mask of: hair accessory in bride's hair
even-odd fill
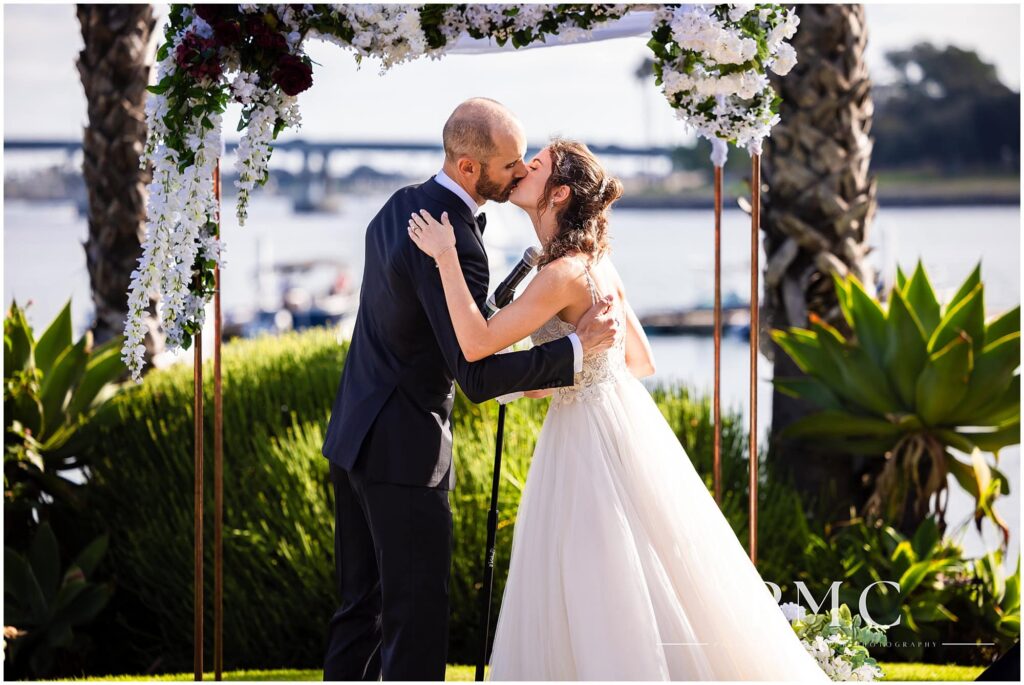
[[[603,197],[608,185],[608,178],[606,175],[603,179],[598,192],[598,197]]]

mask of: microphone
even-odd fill
[[[492,317],[498,310],[511,302],[515,294],[515,289],[525,277],[537,264],[542,256],[540,250],[534,246],[530,246],[525,250],[522,258],[509,274],[498,286],[494,292],[488,299],[485,306],[486,310],[485,314],[487,318]]]

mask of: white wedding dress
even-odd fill
[[[574,385],[557,389],[538,437],[515,522],[509,572],[494,637],[488,680],[771,680],[825,682],[831,680],[805,650],[647,389],[626,368],[624,342],[586,358]],[[567,335],[576,328],[556,316],[530,337],[536,345]],[[598,298],[587,271],[592,297]]]

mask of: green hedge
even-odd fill
[[[225,526],[224,531],[224,652],[226,669],[320,667],[327,623],[334,610],[333,491],[320,449],[347,346],[339,343],[330,329],[314,329],[299,333],[230,342],[223,348]],[[193,442],[191,365],[151,372],[142,386],[130,386],[93,427],[91,492],[99,520],[112,532],[108,566],[118,587],[102,640],[116,657],[110,661],[119,672],[162,672],[191,670],[193,627]],[[459,392],[453,417],[457,487],[451,498],[456,531],[451,582],[451,624],[449,661],[462,664],[478,660],[479,593],[493,462],[497,404],[471,405]],[[491,636],[504,586],[516,510],[529,459],[549,401],[525,401],[510,405],[506,421]],[[782,487],[761,487],[759,564],[782,575],[789,572],[785,560],[801,559],[803,512],[793,491]],[[656,388],[653,395],[711,489],[712,435],[710,402],[685,388]],[[745,429],[737,413],[723,412],[723,510],[746,546],[747,481]],[[207,661],[212,658],[212,452],[212,362],[205,365],[206,441],[205,564]],[[786,586],[786,578],[765,572],[765,578]]]

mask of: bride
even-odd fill
[[[445,213],[437,220],[425,211],[412,215],[408,233],[418,247],[437,261],[454,330],[469,362],[489,356],[530,335],[535,345],[569,334],[585,311],[603,295],[610,294],[627,327],[622,343],[585,358],[573,386],[524,393],[532,398],[554,395],[535,448],[515,523],[510,564],[491,654],[489,680],[771,680],[830,681],[795,634],[667,422],[639,378],[655,372],[651,349],[608,256],[608,207],[623,193],[620,181],[608,176],[586,145],[556,138],[529,162],[529,172],[508,198],[529,214],[543,249],[539,270],[522,295],[487,321],[478,309],[461,273],[453,231]]]

